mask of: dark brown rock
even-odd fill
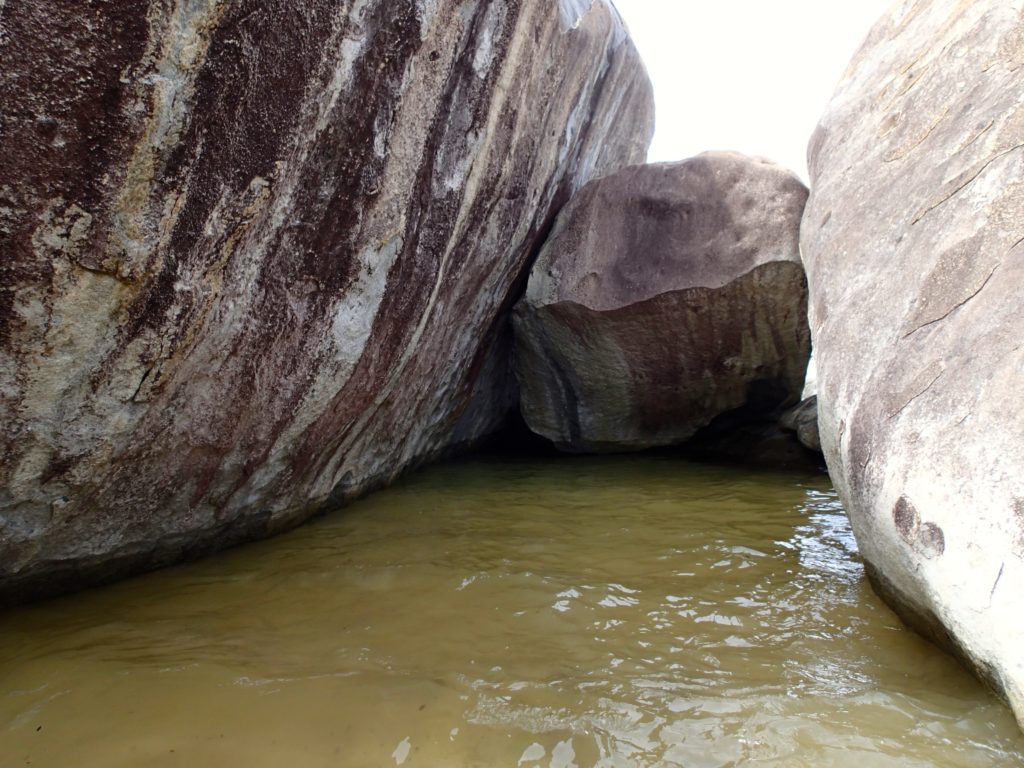
[[[1019,501],[1024,495],[1024,318],[1021,289],[1024,284],[1024,102],[1020,81],[1024,62],[1024,0],[940,1],[895,4],[876,26],[850,66],[812,140],[809,153],[812,192],[803,222],[802,246],[811,288],[811,318],[818,368],[819,423],[824,454],[877,589],[907,621],[953,651],[1007,698],[1024,724],[1024,556],[1019,545]]]
[[[505,318],[514,287],[564,201],[588,178],[643,158],[652,130],[651,92],[643,67],[609,3],[370,0],[342,5],[327,0],[61,3],[25,0],[0,6],[0,418],[0,601],[10,601],[71,588],[285,529],[453,446],[473,441],[497,428],[514,396],[504,355],[510,336]]]
[[[531,274],[527,294],[515,309],[517,367],[523,416],[534,431],[569,451],[633,450],[681,442],[721,414],[747,405],[753,417],[797,400],[802,387],[809,353],[809,334],[806,321],[806,286],[797,246],[799,218],[808,192],[794,175],[771,163],[726,153],[709,153],[680,163],[632,167],[585,186],[561,215]]]

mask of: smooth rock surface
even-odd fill
[[[517,285],[561,204],[588,178],[643,159],[653,129],[652,98],[647,76],[616,12],[607,2],[392,0],[258,2],[213,0],[56,3],[24,0],[0,4],[0,489],[0,603],[65,590],[274,533],[396,476],[403,469],[495,430],[514,398],[507,313]]]
[[[913,625],[951,649],[1007,697],[1020,722],[1024,722],[1024,412],[1024,140],[1024,0],[975,0],[971,2],[918,1],[897,3],[872,32],[845,75],[810,145],[811,195],[803,223],[802,245],[811,287],[811,317],[818,368],[819,425],[824,452],[877,589]]]
[[[559,216],[554,230],[531,272],[527,292],[515,308],[516,368],[521,390],[521,409],[529,428],[568,452],[633,450],[682,442],[722,413],[748,405],[754,417],[796,400],[803,386],[809,351],[805,279],[798,252],[798,226],[808,191],[795,175],[769,162],[731,153],[709,153],[678,163],[631,167],[586,185]]]

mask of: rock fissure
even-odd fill
[[[931,124],[923,131],[919,137],[907,146],[897,148],[892,152],[883,157],[883,163],[895,162],[903,159],[924,143],[934,132],[937,127],[945,120],[949,112],[948,105]]]
[[[956,155],[966,150],[992,129],[995,125],[995,119],[992,119],[979,131],[975,134],[957,150]]]
[[[1002,578],[1005,568],[1005,561],[1001,563],[999,570],[989,594],[990,607],[991,606],[991,602],[994,597],[997,588]]]
[[[939,317],[919,325],[905,334],[902,338],[906,339],[921,330],[936,324],[946,319],[955,312],[963,307],[982,292],[1001,265],[997,263],[992,269],[979,286],[972,293],[949,309]]]
[[[997,153],[981,163],[976,168],[967,179],[961,182],[954,182],[958,185],[949,193],[923,210],[911,221],[911,225],[915,225],[936,209],[947,203],[962,192],[974,182],[996,161],[1007,155],[1024,147],[1024,143],[1020,143]]]

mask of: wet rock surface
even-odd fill
[[[796,176],[769,162],[730,153],[709,153],[678,163],[631,167],[585,186],[563,212],[531,273],[527,293],[515,308],[516,367],[521,389],[521,408],[528,426],[563,450],[596,452],[640,449],[681,443],[721,414],[746,406],[755,418],[799,397],[809,354],[805,279],[798,252],[798,226],[807,191]]]
[[[410,466],[495,430],[514,398],[506,316],[515,286],[558,209],[586,179],[643,159],[652,129],[652,97],[644,69],[614,9],[608,3],[363,1],[342,6],[327,0],[79,3],[0,3],[0,108],[4,157],[0,181],[0,602],[78,587],[279,531],[385,481]]]
[[[1024,315],[1021,311],[1021,287],[1024,283],[1024,91],[1019,87],[1024,57],[1024,1],[900,3],[875,27],[847,72],[810,145],[811,195],[803,223],[802,246],[811,288],[810,312],[818,367],[819,422],[825,458],[847,509],[875,587],[907,621],[950,649],[1009,699],[1020,721],[1024,721],[1024,491],[1024,413],[1019,404],[1024,381]]]

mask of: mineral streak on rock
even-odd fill
[[[812,192],[802,226],[802,248],[811,286],[811,320],[818,365],[819,422],[824,453],[877,589],[911,623],[951,649],[1008,698],[1020,722],[1024,722],[1024,557],[1019,546],[1018,500],[1024,495],[1024,363],[1022,293],[1024,274],[1024,0],[898,3],[876,26],[846,72],[809,148]]]
[[[544,0],[352,0],[188,0],[56,3],[26,0],[0,6],[0,452],[0,601],[14,601],[76,587],[280,531],[455,445],[473,441],[497,428],[514,393],[501,352],[510,345],[505,316],[516,284],[562,203],[587,179],[643,159],[652,131],[652,96],[645,72],[613,9],[603,1],[581,5],[573,25],[564,24],[564,10]]]
[[[586,185],[560,215],[554,231],[533,268],[526,294],[515,309],[517,372],[521,384],[523,414],[530,428],[568,452],[633,450],[682,442],[720,415],[745,406],[768,412],[799,397],[810,352],[806,312],[807,290],[798,250],[798,226],[808,190],[794,175],[769,162],[729,153],[708,153],[681,163],[631,167]]]

